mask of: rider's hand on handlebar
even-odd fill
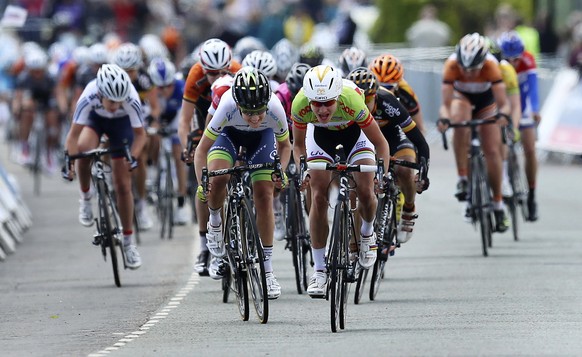
[[[68,152],[66,150],[64,153],[64,164],[61,170],[61,172],[62,178],[68,181],[73,181],[73,180],[75,176],[75,172],[73,168],[73,165],[69,158]]]
[[[446,118],[439,118],[437,121],[437,130],[438,128],[439,132],[444,133],[448,128],[450,124],[450,119]]]

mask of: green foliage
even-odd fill
[[[453,44],[466,33],[475,32],[483,32],[487,24],[492,22],[494,13],[499,4],[506,3],[511,4],[524,19],[527,24],[534,18],[534,0],[412,0],[376,0],[375,3],[380,13],[377,21],[371,28],[369,34],[371,41],[376,43],[405,42],[405,31],[417,19],[421,8],[427,4],[434,4],[439,10],[439,18],[450,26],[453,32],[452,40]]]

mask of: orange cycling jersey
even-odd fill
[[[71,60],[66,62],[61,69],[58,81],[58,84],[66,88],[71,88],[75,82],[75,78],[78,66],[76,62]]]
[[[210,102],[212,99],[210,93],[210,83],[207,79],[203,68],[200,62],[198,62],[192,66],[188,74],[185,84],[183,99],[194,104],[202,97],[203,97]],[[238,62],[233,60],[228,70],[230,73],[235,73],[242,67]]]
[[[456,54],[452,54],[445,62],[443,72],[443,83],[448,84],[452,84],[456,90],[466,93],[471,93],[476,94],[485,92],[494,84],[502,82],[502,74],[497,60],[491,55],[487,56],[483,66],[476,75],[467,76],[465,72],[461,70],[456,58]]]

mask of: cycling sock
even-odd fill
[[[80,191],[81,198],[84,200],[90,200],[92,197],[92,193],[90,187],[89,185],[89,187],[85,189],[86,188],[81,188]]]
[[[502,210],[504,209],[504,205],[503,200],[497,200],[493,202],[493,206],[494,210],[498,210],[496,211]]]
[[[132,240],[133,232],[132,230],[124,230],[123,233],[124,236],[123,243],[124,246],[128,246],[132,244]]]
[[[272,261],[271,259],[273,251],[273,246],[265,246],[263,247],[264,253],[264,264],[265,272],[268,273],[273,271],[272,265]]]
[[[372,235],[374,231],[374,228],[373,221],[369,222],[363,219],[362,218],[361,229],[361,235],[365,237],[368,237]]]
[[[221,222],[221,215],[220,217],[221,212],[221,208],[215,209],[213,209],[209,207],[209,222],[212,226],[216,227],[220,226]]]
[[[312,250],[314,262],[314,270],[317,271],[321,271],[325,272],[326,271],[325,260],[325,252],[326,248],[321,248],[317,249],[313,248]]]
[[[180,208],[184,206],[185,199],[184,196],[178,196],[177,199],[178,207],[180,207]]]
[[[135,206],[135,210],[140,211],[142,211],[144,207],[144,200],[140,198],[141,199],[137,199]]]
[[[273,198],[273,208],[274,212],[281,212],[282,210],[282,206],[279,195]]]
[[[535,188],[529,188],[528,197],[529,200],[534,200],[535,198]]]
[[[207,244],[206,246],[207,242],[206,236],[207,232],[203,232],[201,231],[199,232],[200,238],[200,250],[203,251],[208,251]]]

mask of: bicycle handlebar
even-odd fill
[[[453,128],[468,127],[474,128],[481,125],[485,125],[492,124],[496,123],[498,119],[502,116],[508,117],[506,115],[501,113],[492,119],[474,119],[457,123],[451,123],[450,119],[444,118],[437,119],[437,123],[440,123],[446,126],[446,129],[441,133],[443,142],[443,148],[448,151],[448,144],[446,136],[446,132],[449,128]]]

